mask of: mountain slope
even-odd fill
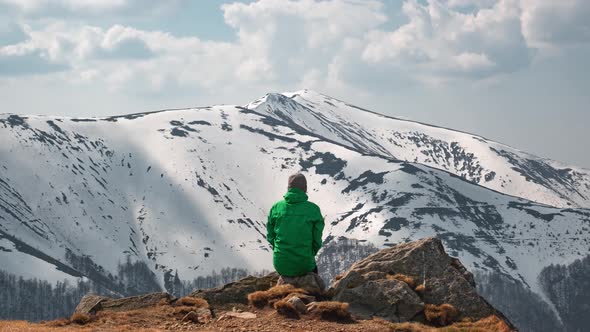
[[[544,296],[537,279],[543,269],[552,264],[565,264],[586,256],[590,250],[590,211],[583,209],[565,209],[543,205],[488,189],[448,172],[417,163],[400,161],[398,156],[381,151],[372,139],[361,140],[361,136],[346,142],[326,129],[319,134],[303,126],[309,123],[300,119],[277,115],[298,106],[290,102],[294,99],[275,96],[286,105],[256,103],[247,108],[236,106],[223,106],[156,112],[98,119],[6,115],[0,116],[0,222],[0,265],[5,266],[18,255],[30,255],[49,263],[34,270],[41,278],[54,267],[73,277],[83,276],[110,289],[115,289],[117,265],[128,257],[146,263],[164,288],[166,276],[177,271],[183,280],[206,275],[225,267],[259,270],[272,268],[270,249],[264,238],[267,209],[284,193],[287,176],[302,169],[308,177],[310,199],[317,202],[326,216],[325,243],[341,237],[367,240],[379,247],[430,236],[440,237],[451,254],[460,258],[470,269],[498,273],[523,283],[529,289]],[[380,117],[357,109],[363,117]],[[341,122],[361,121],[346,118],[341,114]],[[343,128],[336,123],[325,128]]]
[[[590,171],[583,169],[564,165],[554,161],[540,158],[479,136],[401,119],[383,116],[309,90],[304,90],[293,93],[277,94],[269,94],[246,107],[298,126],[315,134],[366,154],[383,156],[423,164],[453,173],[475,183],[506,194],[557,207],[590,207]]]

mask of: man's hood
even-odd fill
[[[298,203],[300,202],[307,201],[308,197],[306,193],[302,190],[298,188],[290,188],[286,194],[284,196],[285,201],[290,204]]]

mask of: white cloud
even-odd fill
[[[363,58],[369,62],[377,64],[389,64],[402,68],[409,73],[424,77],[451,77],[460,76],[485,77],[516,70],[528,64],[530,58],[529,51],[520,29],[520,9],[517,1],[505,0],[498,1],[493,7],[479,9],[473,13],[464,13],[454,10],[440,1],[431,0],[426,4],[422,4],[416,0],[409,0],[404,3],[403,10],[408,19],[408,23],[393,31],[376,31],[371,33],[369,42],[363,53]]]
[[[156,91],[170,87],[186,87],[212,90],[263,87],[270,89],[307,87],[342,91],[351,87],[370,89],[391,86],[405,80],[437,82],[455,79],[482,79],[513,72],[528,66],[533,53],[532,47],[587,41],[588,23],[583,22],[584,15],[590,6],[584,0],[552,1],[532,0],[405,0],[402,8],[408,22],[399,26],[387,19],[384,5],[378,1],[331,0],[327,1],[306,0],[296,1],[274,0],[260,0],[249,4],[233,3],[222,6],[225,22],[235,29],[238,38],[235,42],[209,41],[194,37],[178,37],[162,31],[148,31],[121,25],[101,27],[64,19],[43,21],[36,20],[33,24],[21,24],[26,36],[22,41],[0,48],[0,54],[40,59],[63,70],[70,67],[67,75],[60,74],[60,78],[78,82],[102,82],[111,88]],[[136,0],[24,0],[0,0],[20,8],[23,12],[49,10],[52,5],[82,11],[118,10],[139,4]]]
[[[375,28],[386,21],[381,3],[374,1],[346,1],[342,0],[324,1],[305,0],[301,1],[263,0],[249,4],[237,3],[223,5],[225,22],[237,30],[240,46],[256,59],[248,61],[253,65],[257,63],[260,67],[251,67],[253,73],[262,72],[266,78],[294,82],[303,77],[310,68],[326,68],[337,53],[341,51],[348,40],[362,38],[367,31]]]

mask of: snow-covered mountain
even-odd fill
[[[109,287],[119,263],[129,258],[146,263],[164,285],[163,275],[175,271],[186,280],[226,267],[246,268],[252,271],[272,268],[270,249],[265,240],[266,212],[284,194],[287,176],[302,169],[308,177],[310,199],[318,203],[326,216],[325,243],[344,237],[369,241],[378,247],[429,236],[441,237],[449,251],[474,270],[495,272],[516,281],[545,298],[537,277],[550,264],[568,264],[590,253],[590,210],[580,208],[589,206],[590,178],[587,170],[564,166],[470,134],[382,116],[308,90],[293,93],[270,94],[246,106],[217,106],[88,119],[6,114],[0,116],[0,267],[15,274],[57,280],[66,276],[85,277]]]
[[[271,93],[251,103],[247,107],[281,120],[328,140],[346,146],[366,155],[374,155],[423,164],[455,174],[477,184],[506,194],[557,207],[579,207],[590,208],[590,171],[535,156],[487,139],[480,136],[407,120],[381,115],[309,90],[297,91],[299,92],[279,94]]]

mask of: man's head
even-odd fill
[[[300,173],[296,173],[296,174],[291,175],[288,180],[288,189],[295,188],[296,188],[300,189],[307,193],[307,183],[306,179],[304,175]]]

